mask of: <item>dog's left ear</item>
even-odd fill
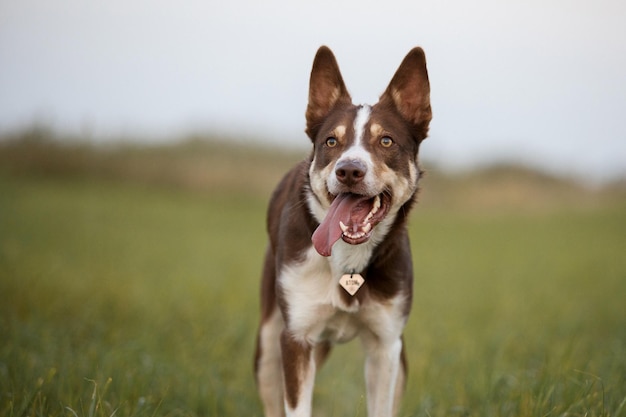
[[[351,103],[351,98],[348,92],[340,72],[339,67],[332,51],[327,46],[322,46],[318,50],[314,60],[310,78],[309,99],[306,114],[307,127],[306,132],[311,139],[315,141],[315,136],[317,131],[327,115],[337,104],[341,103],[346,104]]]
[[[427,137],[429,125],[432,118],[432,113],[430,103],[430,89],[425,56],[424,52],[421,48],[417,47],[409,52],[400,65],[387,88],[380,98],[381,105],[392,105],[400,114],[404,119],[412,125],[414,133],[418,142]]]

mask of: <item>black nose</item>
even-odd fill
[[[342,161],[337,164],[335,172],[337,179],[342,183],[348,186],[354,185],[362,181],[367,172],[367,168],[364,163],[358,160],[345,160],[347,161]]]

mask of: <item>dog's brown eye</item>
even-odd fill
[[[393,141],[390,137],[384,136],[386,137],[381,138],[380,143],[382,146],[387,148],[393,145]]]
[[[331,148],[336,146],[338,143],[337,139],[333,137],[330,137],[326,139],[326,145]]]

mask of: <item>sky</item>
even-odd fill
[[[251,138],[277,148],[305,148],[311,144],[304,132],[304,116],[311,63],[319,45],[328,45],[334,51],[355,104],[375,103],[409,49],[422,45],[427,55],[433,113],[429,138],[421,145],[421,157],[445,168],[462,169],[499,161],[523,163],[556,173],[598,182],[626,176],[626,4],[623,0],[473,0],[422,0],[223,1],[115,0],[0,0],[0,133],[18,130],[39,122],[62,132],[88,135],[91,140],[105,141],[124,136],[143,141],[169,141],[193,133],[219,133],[231,138]]]

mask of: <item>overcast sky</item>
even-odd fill
[[[425,49],[430,73],[433,116],[430,138],[422,145],[422,157],[450,167],[462,167],[502,159],[525,162],[558,172],[604,179],[626,174],[626,0],[493,0],[407,1],[385,0],[250,1],[82,0],[0,0],[0,131],[14,130],[40,121],[62,131],[85,132],[100,140],[122,134],[162,140],[195,131],[215,131],[267,140],[273,146],[308,146],[303,130],[310,67],[317,48],[324,43],[333,49],[355,103],[375,103],[408,50],[418,45]]]

